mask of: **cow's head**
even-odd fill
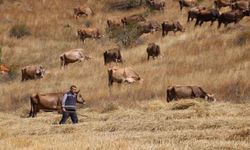
[[[77,103],[83,104],[87,103],[86,102],[83,97],[80,93],[80,91],[79,89],[76,93],[77,97]]]
[[[205,97],[206,100],[212,102],[216,102],[216,98],[214,98],[214,94],[207,94]]]
[[[41,78],[43,78],[45,73],[45,68],[44,68],[40,65],[41,66],[37,67],[36,71],[36,75]]]

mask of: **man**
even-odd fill
[[[72,124],[78,123],[78,118],[76,112],[77,93],[78,91],[77,92],[77,87],[74,85],[73,84],[70,88],[70,91],[66,93],[65,94],[62,101],[62,109],[63,113],[62,118],[59,124],[64,124],[70,116],[72,122],[74,123]]]

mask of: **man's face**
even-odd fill
[[[76,94],[77,92],[77,88],[73,87],[72,89],[71,87],[71,91]]]

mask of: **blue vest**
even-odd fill
[[[67,98],[65,102],[65,108],[68,110],[76,110],[76,103],[77,99],[76,95],[71,93],[72,92],[67,92],[66,95],[67,93]]]

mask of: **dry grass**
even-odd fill
[[[232,104],[228,103],[210,104],[200,101],[187,101],[165,104],[165,90],[168,85],[200,85],[207,91],[213,93],[219,101],[248,102],[250,97],[250,81],[248,77],[250,72],[249,37],[249,18],[245,18],[237,25],[231,25],[227,28],[217,29],[215,24],[212,28],[207,23],[202,27],[193,28],[194,23],[186,24],[186,10],[179,11],[178,2],[170,0],[167,4],[167,10],[162,13],[155,12],[149,13],[147,19],[161,21],[166,20],[173,21],[178,20],[187,28],[185,33],[170,34],[163,39],[160,32],[143,36],[137,41],[138,46],[121,50],[125,61],[124,66],[130,66],[137,70],[144,80],[144,84],[124,85],[115,85],[109,90],[107,80],[107,67],[103,65],[102,51],[117,45],[106,36],[98,40],[88,39],[83,44],[76,35],[76,29],[86,24],[99,28],[105,34],[106,19],[110,17],[122,17],[128,15],[141,13],[142,15],[149,12],[143,8],[126,11],[113,11],[103,4],[112,0],[86,1],[41,0],[37,1],[21,0],[4,0],[0,7],[0,44],[3,54],[3,62],[16,68],[16,78],[10,82],[0,83],[0,109],[1,113],[0,118],[0,139],[1,149],[23,148],[28,149],[58,149],[62,147],[74,146],[75,148],[96,149],[247,149],[249,145],[249,115],[248,104]],[[48,92],[65,91],[72,84],[78,85],[87,102],[87,108],[79,111],[90,117],[80,119],[81,124],[74,126],[68,125],[60,127],[56,125],[60,116],[53,114],[38,114],[39,118],[31,119],[18,118],[29,110],[29,96],[33,93],[40,92],[44,93]],[[60,70],[59,55],[72,48],[82,48],[95,59],[70,65],[64,70]],[[43,80],[20,82],[20,68],[31,64],[42,64],[49,71]],[[72,8],[78,5],[86,5],[86,3],[96,11],[95,16],[76,20],[73,16]],[[163,57],[153,61],[146,61],[146,48],[148,42],[155,42],[160,45]],[[19,39],[9,37],[9,31],[15,24],[24,24],[28,26],[32,34]],[[204,0],[203,4],[211,7],[211,2]],[[66,142],[67,138],[78,139]]]

